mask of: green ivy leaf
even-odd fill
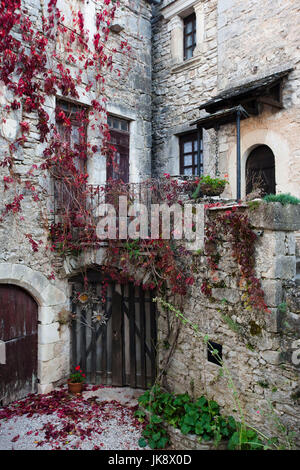
[[[157,424],[158,424],[162,422],[163,421],[161,417],[155,414],[154,413],[151,417],[150,421],[152,422],[150,423]]]
[[[186,435],[187,434],[191,431],[192,428],[190,428],[192,427],[186,424],[184,424],[181,426],[181,430],[182,434]]]
[[[161,432],[156,432],[158,433],[155,433],[152,435],[152,439],[155,441],[159,441],[159,440],[161,437]]]
[[[162,449],[164,449],[166,446],[169,440],[167,437],[161,437],[161,439],[159,440],[157,444],[157,448]]]
[[[156,446],[157,444],[154,440],[150,439],[149,440],[148,444],[151,449],[155,449],[157,448]]]
[[[145,439],[144,438],[140,438],[138,442],[138,445],[142,448],[146,447],[147,445],[147,443]]]
[[[239,432],[235,431],[237,432],[233,433],[228,443],[228,450],[235,450],[239,445]]]
[[[202,435],[204,431],[203,427],[202,426],[201,422],[197,422],[195,428],[195,433],[198,435]]]

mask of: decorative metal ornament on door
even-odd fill
[[[72,366],[80,365],[85,372],[89,383],[118,386],[130,386],[134,388],[147,388],[153,384],[156,376],[156,310],[152,294],[132,284],[120,285],[112,282],[106,283],[99,281],[89,281],[89,287],[85,290],[82,282],[72,280],[72,294],[71,298],[73,319],[72,324]]]

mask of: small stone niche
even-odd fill
[[[222,362],[221,364],[222,358],[222,345],[212,341],[209,341],[207,345],[207,361],[215,364],[219,366],[222,366]],[[217,354],[214,354],[214,351],[217,351]]]

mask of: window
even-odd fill
[[[197,15],[193,14],[184,19],[184,30],[183,34],[184,38],[184,60],[188,60],[188,59],[192,58],[194,49],[195,49],[196,45],[196,16]]]
[[[60,100],[57,102],[56,113],[56,127],[63,141],[70,144],[71,149],[77,152],[76,158],[73,160],[78,170],[84,171],[86,167],[87,151],[87,107]],[[61,111],[66,119],[62,118]]]
[[[75,169],[78,173],[86,173],[87,159],[87,117],[88,109],[84,106],[71,103],[67,101],[59,100],[56,107],[56,127],[63,143],[68,143],[64,151],[69,153],[72,159]],[[76,213],[85,203],[82,195],[83,189],[82,185],[79,187],[73,184],[75,176],[73,169],[69,168],[68,164],[64,164],[62,160],[58,160],[55,170],[53,170],[54,182],[54,191],[57,211]]]
[[[201,175],[203,172],[203,152],[202,139],[200,133],[198,136],[198,132],[194,132],[180,137],[180,175]],[[199,148],[198,147],[198,142],[200,143]]]
[[[111,137],[111,143],[116,149],[116,151],[113,162],[109,161],[107,163],[107,179],[120,179],[127,184],[129,181],[129,143],[130,139],[129,132],[129,121],[124,119],[112,116],[108,116],[108,124]]]

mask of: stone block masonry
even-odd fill
[[[254,0],[165,0],[155,7],[155,16],[151,19],[151,6],[147,0],[122,0],[112,34],[111,50],[121,39],[131,44],[131,53],[126,56],[117,53],[115,64],[121,76],[107,71],[107,110],[111,115],[128,120],[130,129],[130,180],[135,182],[164,173],[179,174],[179,136],[196,128],[189,124],[206,113],[199,110],[199,105],[226,89],[287,68],[294,68],[283,87],[283,108],[275,110],[264,103],[261,114],[242,121],[242,192],[245,196],[245,168],[249,152],[258,145],[269,145],[275,156],[277,192],[290,192],[299,197],[300,177],[298,128],[300,123],[299,102],[298,18],[299,8],[294,0],[269,0],[262,2]],[[246,308],[239,267],[232,256],[231,240],[220,234],[219,259],[217,272],[210,272],[206,252],[199,254],[199,269],[194,286],[183,307],[185,315],[215,342],[222,346],[223,359],[231,372],[246,420],[268,434],[275,431],[268,404],[272,402],[274,415],[299,436],[300,408],[299,365],[297,361],[297,346],[300,334],[300,312],[296,265],[299,255],[295,249],[295,232],[300,230],[299,206],[260,203],[253,211],[247,209],[250,221],[258,236],[255,247],[255,271],[263,289],[269,314]],[[41,201],[33,203],[29,190],[24,191],[22,223],[11,215],[0,223],[0,283],[19,285],[28,291],[39,305],[38,362],[39,392],[48,392],[56,385],[65,381],[69,373],[70,346],[69,327],[59,323],[59,312],[70,309],[68,277],[85,266],[102,265],[103,251],[87,253],[74,261],[71,257],[63,259],[49,250],[34,252],[25,236],[30,233],[34,240],[46,247],[49,242],[46,226],[52,219],[52,204],[46,193],[51,194],[51,180],[37,174],[31,178]],[[195,397],[204,394],[220,403],[225,413],[235,414],[232,393],[219,366],[207,360],[207,346],[196,338],[186,324],[182,325],[171,361],[164,375],[164,386],[175,392],[188,392]],[[236,128],[229,124],[217,130],[203,131],[204,173],[224,175],[229,172],[228,198],[235,197],[236,153]],[[31,125],[27,142],[15,150],[15,171],[23,178],[31,168],[42,163],[45,146],[39,141],[38,120],[34,113],[27,114],[22,107],[1,124],[0,148],[4,156],[8,143],[19,137],[19,123],[24,120]],[[184,61],[182,47],[177,38],[182,37],[182,18],[193,11],[197,14],[197,43],[193,58]],[[163,347],[175,338],[178,324],[168,312],[162,310],[158,320],[159,342],[159,364],[161,368],[167,352]],[[101,184],[105,179],[105,163],[100,154],[87,164],[91,184]],[[41,25],[42,1],[24,0],[33,22]],[[84,9],[85,17],[93,30],[96,10],[93,2],[78,1]],[[83,77],[79,103],[89,107],[96,91],[84,92],[89,77]],[[56,98],[46,97],[45,105],[51,124],[55,121]],[[12,93],[4,86],[0,90],[1,110],[12,101]],[[194,448],[195,444],[175,437],[175,448]],[[9,202],[14,190],[6,191],[0,189],[1,206]],[[204,280],[209,280],[212,296],[206,296],[201,289]],[[89,129],[88,137],[91,144],[100,143],[98,134]],[[211,219],[223,209],[208,212]],[[1,180],[9,173],[1,166]],[[71,1],[61,1],[67,11]],[[52,269],[56,271],[55,279],[51,278]]]
[[[201,102],[206,100],[217,91],[217,40],[216,35],[209,35],[207,30],[208,24],[210,32],[217,27],[217,1],[211,0],[204,2],[179,2],[189,12],[192,6],[201,4],[203,20],[206,28],[198,43],[193,58],[185,61],[181,58],[179,63],[174,60],[174,52],[172,48],[172,25],[173,17],[166,17],[164,8],[169,5],[173,6],[177,2],[163,2],[157,11],[157,15],[153,25],[153,154],[153,168],[154,174],[160,174],[164,172],[168,172],[175,175],[179,175],[179,155],[178,134],[191,131],[190,123],[199,117],[199,112],[198,108]],[[209,148],[211,152],[210,158],[204,159],[205,172],[215,174],[213,151],[215,147],[214,138],[214,131],[205,133],[206,147],[205,152],[209,155]],[[183,37],[177,37],[175,43],[179,51],[183,50]],[[175,16],[179,21],[181,16]]]
[[[300,337],[299,292],[294,279],[295,265],[293,230],[299,229],[300,219],[295,217],[298,212],[298,206],[280,207],[275,203],[268,205],[262,202],[256,209],[250,210],[246,209],[254,231],[261,234],[256,240],[255,263],[255,270],[264,292],[264,298],[269,310],[264,312],[246,307],[239,267],[233,259],[231,241],[219,233],[219,252],[221,256],[218,268],[214,273],[209,270],[206,255],[202,254],[199,263],[199,273],[191,295],[183,304],[183,312],[186,317],[214,342],[221,345],[224,364],[230,371],[246,421],[271,437],[278,434],[273,419],[277,417],[290,430],[296,432],[296,440],[299,446],[300,401],[300,383],[299,379],[300,361],[295,360],[297,345]],[[221,367],[208,361],[207,345],[193,334],[193,330],[187,325],[181,324],[178,339],[169,363],[163,374],[163,384],[170,392],[191,394],[194,398],[203,395],[218,402],[222,407],[222,414],[233,415],[238,421],[239,417],[225,372],[221,372]],[[162,368],[168,353],[163,346],[169,342],[172,346],[178,326],[178,321],[168,310],[161,310],[159,318],[159,363]],[[210,297],[201,292],[202,281],[207,279],[212,289]],[[209,218],[222,214],[222,208],[209,211]],[[182,439],[182,446],[190,445]],[[172,331],[172,335],[168,338],[168,331]],[[281,221],[285,221],[286,231]],[[175,300],[170,295],[170,303]],[[272,403],[273,411],[269,410]],[[291,223],[287,224],[290,216]],[[265,218],[267,212],[269,217]]]
[[[194,0],[162,1],[156,8],[156,16],[153,26],[153,166],[156,173],[165,172],[179,174],[179,136],[192,130],[191,123],[206,114],[204,110],[200,112],[198,107],[221,92],[290,68],[294,69],[284,82],[282,91],[283,109],[278,108],[262,103],[259,116],[253,115],[241,123],[241,157],[242,179],[241,183],[242,197],[246,195],[246,161],[251,151],[258,145],[267,145],[273,152],[275,159],[276,192],[290,193],[300,198],[300,149],[297,137],[300,123],[298,38],[299,8],[295,0],[268,0],[261,2],[254,0]],[[236,124],[226,124],[215,130],[203,131],[204,174],[229,175],[229,183],[224,194],[230,198],[236,197]],[[182,44],[180,20],[194,10],[198,19],[197,28],[201,30],[201,42],[196,47],[192,58],[186,61],[173,50],[172,35],[176,35],[179,50]]]

